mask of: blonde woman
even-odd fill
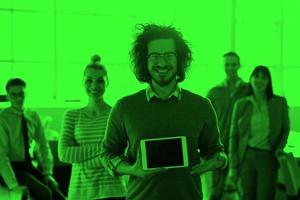
[[[101,163],[100,154],[102,141],[106,127],[107,120],[111,109],[111,106],[106,103],[103,97],[108,81],[106,68],[100,63],[100,56],[93,56],[91,64],[87,65],[84,71],[84,84],[86,92],[89,98],[88,105],[82,108],[67,111],[64,116],[63,129],[61,137],[59,141],[58,152],[60,160],[63,162],[72,164],[72,170],[68,194],[68,198],[78,200],[82,199],[86,200],[97,199],[125,199],[125,188],[120,178],[110,176],[103,167]]]

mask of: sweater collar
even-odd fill
[[[161,99],[154,91],[151,86],[150,84],[149,84],[146,90],[146,97],[148,102],[150,102],[150,100],[154,97]],[[175,90],[169,95],[167,99],[169,99],[174,96],[179,101],[181,100],[182,90],[177,83]]]

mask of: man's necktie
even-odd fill
[[[26,121],[24,114],[22,114],[21,121],[22,130],[24,141],[24,146],[25,158],[26,162],[31,163],[31,159],[29,153],[29,142],[28,129]]]

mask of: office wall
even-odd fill
[[[110,104],[114,104],[117,99],[145,87],[138,82],[131,71],[128,53],[136,31],[135,27],[137,23],[153,22],[163,24],[172,24],[181,30],[185,39],[189,41],[194,54],[194,60],[185,81],[182,86],[198,94],[205,95],[208,89],[221,81],[224,77],[222,65],[222,54],[233,49],[240,54],[242,65],[240,76],[247,81],[254,66],[261,64],[269,66],[272,73],[275,93],[286,96],[291,107],[300,106],[300,95],[296,91],[296,85],[300,85],[300,61],[298,57],[300,26],[300,3],[296,0],[256,0],[248,1],[238,0],[208,1],[204,2],[195,0],[177,1],[160,1],[156,0],[146,3],[137,0],[129,1],[107,1],[89,0],[83,1],[59,0],[0,0],[0,94],[5,93],[4,85],[10,77],[22,77],[28,82],[27,95],[27,105],[37,107],[56,107],[75,106],[86,103],[82,83],[83,69],[89,61],[91,55],[97,53],[102,56],[103,62],[108,68],[110,83],[105,98]],[[66,103],[66,101],[79,101],[82,103]]]

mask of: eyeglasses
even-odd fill
[[[166,62],[170,62],[174,60],[177,56],[178,55],[174,52],[169,52],[165,53],[161,53],[163,54],[155,53],[150,53],[147,57],[150,62],[155,63],[159,62],[161,57],[163,57],[164,61]]]
[[[20,91],[22,92],[14,93],[15,92],[9,93],[9,96],[14,98],[19,97],[24,97],[25,96],[25,92],[24,91]]]

